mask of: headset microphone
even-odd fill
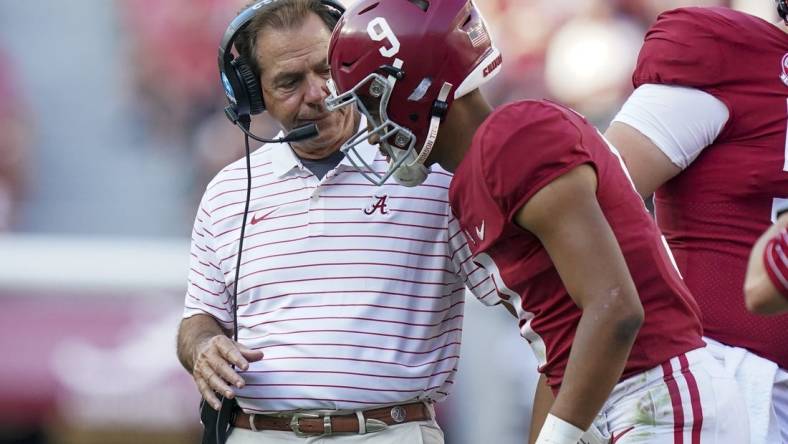
[[[312,138],[318,135],[319,132],[316,124],[312,123],[297,127],[290,131],[282,137],[276,138],[264,138],[254,135],[249,129],[249,124],[248,119],[241,118],[236,124],[248,137],[263,143],[284,143],[295,142]]]
[[[283,138],[277,139],[280,143],[283,142],[294,142],[312,138],[317,136],[319,132],[316,124],[312,123],[295,128],[287,133]]]

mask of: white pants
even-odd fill
[[[774,363],[756,355],[742,348],[728,346],[708,338],[703,338],[707,342],[709,351],[725,369],[728,373],[733,375],[742,389],[750,419],[751,433],[751,444],[788,444],[788,370],[780,368]]]
[[[392,425],[380,431],[363,434],[351,433],[333,434],[329,436],[299,437],[290,431],[255,431],[239,428],[234,428],[227,440],[227,444],[285,444],[289,443],[298,444],[444,444],[444,433],[435,420],[434,407],[428,403],[428,408],[432,419],[427,421],[415,421]]]
[[[749,444],[748,418],[743,399],[734,378],[728,374],[704,347],[673,358],[659,366],[631,377],[617,384],[594,423],[605,435],[610,434],[613,442],[617,444],[649,443],[654,444]]]

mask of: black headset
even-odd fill
[[[779,16],[788,23],[788,0],[776,0]]]
[[[258,78],[248,61],[242,56],[234,57],[231,50],[238,35],[252,20],[259,13],[277,4],[280,0],[262,0],[247,8],[237,15],[227,28],[221,41],[218,54],[218,62],[221,79],[229,105],[225,110],[228,118],[235,124],[241,116],[249,116],[259,114],[265,110],[265,105]],[[346,9],[336,0],[320,0],[321,4],[326,7],[328,13],[338,21]]]

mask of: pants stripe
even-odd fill
[[[686,356],[683,354],[678,357],[681,364],[681,372],[687,383],[688,389],[690,394],[693,418],[692,437],[692,444],[700,444],[700,439],[703,420],[702,404],[696,379],[689,369],[689,364]]]
[[[679,387],[672,374],[673,373],[672,366],[669,360],[662,363],[662,367],[664,375],[663,379],[668,388],[669,394],[673,408],[674,424],[674,444],[683,444],[684,414]]]

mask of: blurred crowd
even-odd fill
[[[206,184],[220,168],[243,155],[243,136],[224,116],[225,99],[219,81],[217,63],[217,50],[222,35],[227,25],[248,0],[170,0],[163,2],[156,0],[119,0],[120,16],[126,31],[133,63],[133,109],[143,140],[149,140],[153,145],[188,151],[194,162],[194,197],[199,198]],[[254,121],[255,133],[265,136],[272,136],[278,131],[264,114]]]
[[[243,137],[223,116],[224,100],[217,76],[216,49],[226,25],[244,4],[245,0],[117,0],[115,7],[121,42],[128,52],[129,68],[124,107],[129,111],[128,125],[136,144],[144,154],[149,150],[165,150],[180,153],[189,167],[184,169],[192,198],[197,199],[207,182],[220,168],[243,154]],[[487,88],[487,96],[496,104],[524,98],[551,98],[572,106],[599,126],[605,126],[631,88],[629,79],[644,32],[661,11],[685,5],[722,5],[735,7],[768,17],[773,14],[771,1],[766,0],[564,0],[477,0],[504,55],[504,70]],[[30,160],[35,157],[34,123],[26,109],[26,99],[17,86],[14,64],[0,51],[0,230],[18,229],[15,210],[24,199],[26,186],[35,179],[30,168]],[[254,131],[263,136],[276,134],[278,128],[264,115],[254,119]]]
[[[19,92],[17,75],[9,59],[0,46],[0,232],[8,230],[15,224],[16,209],[25,195],[27,176],[29,172],[29,161],[33,147],[31,120],[23,98]]]

